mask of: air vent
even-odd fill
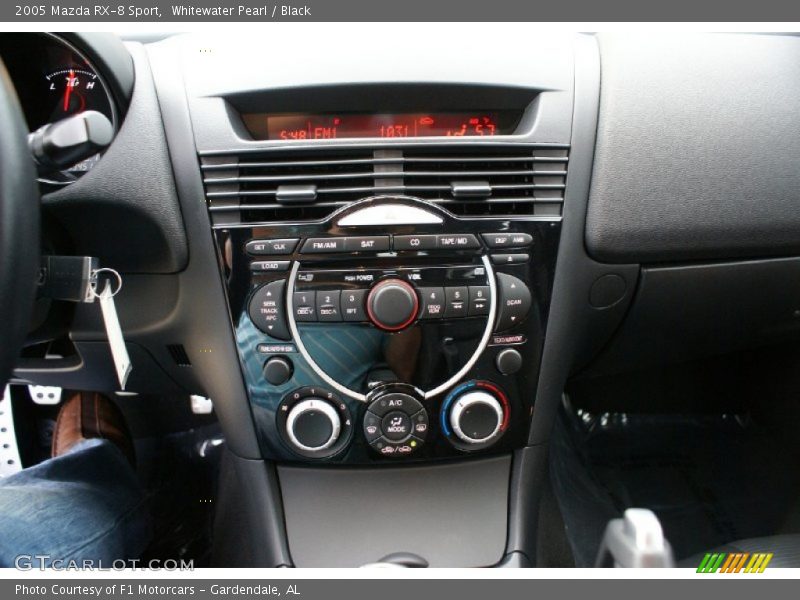
[[[167,349],[177,366],[182,367],[191,367],[192,364],[182,344],[171,344],[167,345]]]
[[[215,224],[317,219],[324,217],[337,208],[364,197],[383,194],[406,194],[439,203],[455,214],[467,216],[504,216],[531,215],[556,217],[561,215],[567,174],[568,150],[567,146],[516,146],[446,147],[371,150],[274,152],[257,155],[229,155],[203,156],[201,163],[209,206]]]

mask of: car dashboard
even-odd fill
[[[127,389],[142,393],[191,393],[211,398],[227,440],[215,539],[220,562],[238,566],[358,566],[399,550],[417,553],[433,566],[529,566],[535,563],[539,511],[551,429],[568,380],[578,374],[607,375],[797,335],[796,312],[777,289],[758,294],[737,276],[745,270],[775,269],[787,286],[798,288],[800,218],[795,208],[800,184],[797,98],[800,39],[781,36],[702,34],[645,36],[535,33],[518,26],[503,44],[470,43],[454,35],[422,37],[414,44],[388,44],[374,31],[356,39],[335,39],[323,53],[285,33],[267,36],[177,35],[146,43],[96,34],[0,35],[0,52],[16,85],[31,131],[58,116],[93,109],[105,114],[114,126],[114,140],[103,153],[43,179],[43,253],[89,255],[123,275],[117,305],[133,367]],[[40,299],[15,377],[17,382],[106,391],[118,389],[100,318],[93,307]],[[663,305],[679,293],[686,302]]]

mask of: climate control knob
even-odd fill
[[[410,325],[416,319],[419,308],[419,301],[416,291],[412,285],[400,279],[392,278],[381,281],[371,289],[367,298],[367,312],[371,322],[379,328],[388,331],[399,331]]]
[[[450,423],[454,433],[458,438],[467,443],[482,443],[494,437],[499,431],[503,421],[503,410],[500,402],[490,394],[484,391],[473,391],[465,394],[455,401],[450,414]]]
[[[317,452],[325,450],[333,446],[339,438],[341,430],[341,419],[336,409],[329,403],[323,399],[311,397],[303,400],[292,407],[286,419],[286,434],[293,445],[302,450],[309,452]]]
[[[442,416],[442,429],[455,446],[464,450],[473,450],[485,448],[495,443],[505,431],[508,425],[509,407],[507,398],[497,386],[488,382],[478,381],[463,385],[455,389],[444,401]]]

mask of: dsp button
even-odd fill
[[[290,336],[285,316],[284,296],[285,280],[278,280],[260,287],[253,295],[248,306],[248,313],[253,324],[261,331],[277,339],[288,340]]]
[[[493,249],[502,248],[527,247],[533,242],[533,238],[530,234],[524,233],[516,233],[509,232],[505,233],[485,233],[481,235],[488,247]]]
[[[256,256],[265,255],[286,255],[291,254],[299,241],[299,238],[284,238],[280,239],[275,239],[253,240],[247,243],[245,249],[248,254]]]
[[[445,313],[445,297],[444,288],[440,287],[425,287],[419,289],[423,304],[420,318],[425,319],[440,319],[444,317]]]
[[[390,248],[390,239],[388,235],[386,236],[355,236],[345,238],[345,250],[348,252],[373,252],[388,251]]]
[[[340,306],[340,290],[334,290],[330,291],[317,291],[316,296],[316,304],[318,321],[323,322],[335,322],[342,321]]]
[[[531,292],[524,282],[513,276],[503,273],[497,273],[499,293],[499,308],[495,331],[504,331],[522,322],[528,314],[531,308],[532,302]]]

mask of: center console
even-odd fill
[[[219,228],[215,231],[222,254],[238,348],[263,452],[268,457],[279,461],[365,464],[434,460],[508,451],[526,444],[548,309],[560,226],[557,221],[536,219],[459,219],[438,205],[408,196],[385,195],[356,201],[320,222]]]
[[[260,566],[359,566],[395,552],[415,552],[432,566],[482,566],[533,563],[536,542],[537,502],[546,471],[544,446],[530,445],[537,435],[534,411],[549,410],[541,400],[540,368],[549,373],[544,340],[561,326],[552,303],[557,258],[579,220],[565,218],[568,194],[585,183],[590,144],[574,143],[573,117],[589,114],[576,103],[576,55],[595,56],[591,40],[560,35],[510,36],[505,47],[461,45],[445,53],[433,37],[422,36],[412,44],[389,44],[381,39],[341,40],[324,55],[296,40],[193,37],[157,44],[150,49],[174,162],[180,165],[186,219],[196,218],[196,201],[205,201],[204,230],[192,236],[195,258],[208,241],[219,268],[207,281],[209,296],[221,291],[232,335],[208,344],[193,359],[209,368],[240,369],[241,381],[208,386],[228,442],[215,530],[218,563]],[[239,68],[244,57],[264,57],[259,69]],[[190,121],[180,121],[186,103]],[[219,311],[207,316],[219,324]]]

